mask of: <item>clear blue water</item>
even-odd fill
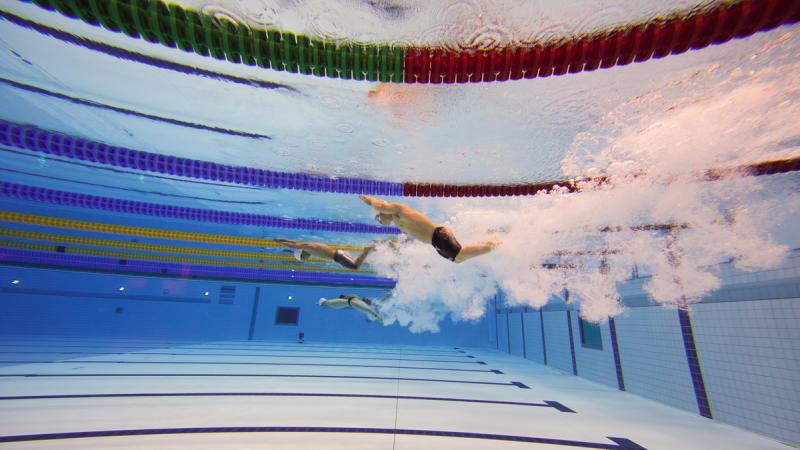
[[[353,177],[392,183],[516,184],[604,176],[613,182],[572,196],[562,192],[510,198],[393,198],[454,229],[464,244],[495,237],[503,244],[490,254],[458,266],[439,257],[430,246],[404,241],[395,248],[379,243],[397,235],[217,223],[111,211],[14,198],[13,185],[178,208],[373,225],[372,211],[354,195],[256,187],[163,174],[50,155],[13,145],[0,145],[0,258],[0,419],[2,436],[115,429],[285,425],[329,427],[320,435],[303,430],[302,439],[248,441],[238,434],[227,446],[282,445],[450,448],[451,442],[398,437],[397,429],[486,434],[546,438],[567,442],[608,442],[608,436],[622,436],[649,448],[781,448],[773,439],[797,443],[797,296],[800,201],[797,173],[760,177],[734,176],[712,182],[702,179],[706,170],[798,157],[799,40],[796,25],[686,54],[595,72],[516,82],[463,85],[403,85],[324,79],[236,65],[131,39],[19,2],[8,0],[0,10],[61,32],[205,71],[200,76],[119,58],[1,18],[0,22],[0,121],[141,151],[236,166],[332,178]],[[180,2],[222,16],[333,40],[380,41],[482,48],[604,28],[692,6],[699,2],[490,1],[472,2],[246,2],[219,4]],[[351,273],[325,261],[301,264],[270,244],[275,237],[358,247],[379,242],[364,273]],[[9,397],[143,393],[191,394],[202,399],[80,400],[68,404],[48,397],[33,407]],[[350,293],[373,299],[386,327],[353,310],[320,308],[318,300]],[[334,428],[378,428],[384,434],[345,441],[326,440]],[[205,399],[207,393],[268,392],[281,398]],[[281,281],[261,279],[247,271],[264,262],[278,265]],[[685,224],[676,234],[630,231],[641,224]],[[333,279],[295,284],[284,279],[302,273],[335,275]],[[281,308],[298,312],[296,324],[277,324]],[[583,326],[592,326],[601,345],[581,343]],[[227,275],[197,276],[198,267],[224,266]],[[578,415],[564,418],[545,399],[574,408]],[[263,240],[242,246],[219,242],[220,236]],[[181,441],[185,448],[198,448],[220,437]],[[140,236],[140,230],[167,230],[166,237]],[[700,418],[702,416],[764,435],[769,439]],[[94,258],[92,268],[77,267],[74,258]],[[90,230],[59,219],[102,224]],[[109,234],[108,226],[133,227]],[[609,225],[625,232],[598,232]],[[51,222],[25,222],[34,215]],[[147,271],[132,269],[149,260]]]
[[[723,180],[710,190],[692,177],[703,170],[795,156],[798,148],[790,117],[795,116],[797,39],[791,26],[700,51],[624,67],[541,80],[461,86],[382,84],[299,76],[226,63],[132,39],[19,2],[6,6],[11,14],[63,31],[153,57],[205,70],[206,76],[191,75],[105,54],[6,20],[1,22],[3,38],[2,120],[143,151],[253,168],[332,177],[356,177],[390,182],[479,183],[520,183],[604,174],[619,177],[616,190],[588,192],[575,199],[559,195],[496,199],[398,199],[426,213],[434,222],[451,226],[464,244],[485,239],[488,234],[505,242],[493,255],[455,268],[426,248],[405,244],[397,256],[384,247],[370,258],[379,276],[397,280],[398,286],[385,312],[390,321],[415,331],[434,331],[451,320],[481,323],[489,301],[504,290],[511,304],[540,307],[568,284],[582,302],[582,315],[595,322],[620,312],[614,288],[634,270],[656,276],[646,289],[654,301],[669,305],[696,301],[719,286],[719,277],[707,268],[732,258],[745,270],[772,268],[800,243],[792,225],[798,214],[795,177]],[[389,15],[386,5],[360,5],[351,10],[329,6],[299,10],[240,5],[232,9],[193,5],[255,22],[280,24],[323,37],[365,39],[383,29],[376,39],[402,41],[415,34],[426,40],[487,46],[494,30],[506,30],[512,42],[533,26],[566,32],[611,25],[625,18],[652,17],[687,4],[613,6],[552,3],[525,7],[512,16],[495,4],[435,6],[408,5]],[[369,224],[373,213],[354,195],[259,188],[148,173],[3,148],[2,178],[6,182],[168,206]],[[4,199],[6,210],[133,226],[271,239],[278,237],[360,247],[393,236],[275,228],[165,219]],[[671,275],[662,235],[586,235],[586,227],[673,222],[693,225],[682,240],[682,273]],[[596,271],[598,258],[575,261],[580,270],[562,273],[539,269],[553,262],[553,252],[621,248],[610,260],[611,271]],[[477,12],[475,42],[465,38],[468,26],[457,18]],[[277,299],[287,298],[296,287],[270,285]],[[258,80],[262,85],[234,83],[213,74]],[[305,299],[339,293],[314,287]],[[721,234],[717,225],[727,220],[732,225]],[[631,182],[630,174],[648,172]],[[208,246],[184,241],[183,246]],[[436,16],[440,29],[429,22]],[[153,285],[149,292],[164,292]]]

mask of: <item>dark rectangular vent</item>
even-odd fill
[[[275,323],[285,325],[297,325],[299,316],[299,308],[287,307],[277,307]]]
[[[235,299],[236,291],[236,286],[223,286],[220,288],[219,299],[219,304],[233,304]]]
[[[599,350],[603,350],[601,333],[599,325],[589,322],[584,321],[583,319],[579,318],[580,330],[580,335],[582,347]]]

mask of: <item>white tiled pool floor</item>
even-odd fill
[[[112,339],[46,338],[0,339],[0,450],[7,449],[285,449],[512,449],[541,448],[754,449],[788,449],[785,445],[767,438],[629,394],[502,353],[484,349],[278,342],[232,341],[195,343]]]

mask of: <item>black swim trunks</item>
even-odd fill
[[[439,254],[445,258],[454,261],[462,248],[461,244],[457,240],[453,234],[452,231],[445,227],[436,227],[432,237],[432,244]]]
[[[345,252],[341,250],[337,250],[334,254],[334,261],[345,267],[353,270],[358,269],[358,267],[355,262],[350,255]]]
[[[346,298],[348,303],[348,306],[352,307],[351,303],[353,299],[360,298],[358,297],[353,295],[350,295],[346,296],[342,296],[342,298]],[[369,306],[373,305],[372,304],[372,302],[370,299],[366,298],[361,298],[362,301]]]

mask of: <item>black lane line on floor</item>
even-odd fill
[[[108,364],[112,365],[139,364],[198,365],[218,366],[235,365],[272,366],[333,367],[395,369],[445,371],[489,373],[504,374],[500,370],[490,369],[485,370],[475,369],[444,368],[438,367],[372,365],[344,364],[300,363],[240,362],[196,361],[145,361],[99,360],[76,360],[52,361],[18,360],[0,361],[0,364]]]
[[[472,364],[487,365],[487,363],[482,361],[460,360],[407,359],[403,358],[360,357],[330,356],[279,355],[269,354],[241,354],[219,353],[188,353],[166,352],[140,352],[136,353],[128,352],[117,353],[101,352],[68,352],[46,351],[36,351],[20,352],[0,351],[0,354],[17,354],[24,355],[37,354],[60,355],[122,355],[129,356],[152,355],[187,356],[217,356],[240,357],[263,357],[286,358],[328,359],[367,360],[403,361],[410,362],[432,362],[439,363]],[[65,360],[64,362],[69,362],[69,360]]]
[[[627,438],[607,437],[614,444],[525,436],[433,430],[402,429],[392,428],[360,428],[338,427],[204,427],[202,428],[171,428],[112,430],[6,436],[0,436],[0,443],[69,439],[129,436],[219,433],[266,433],[270,432],[285,433],[342,433],[402,435],[476,439],[518,442],[601,449],[647,450]]]
[[[332,351],[343,354],[364,354],[385,355],[408,356],[434,356],[474,358],[474,356],[455,354],[437,354],[394,352],[390,352],[338,350],[314,350],[310,348],[299,348],[290,350],[273,349],[270,351],[284,351],[294,353],[321,353],[325,354]],[[115,345],[111,346],[93,345],[70,345],[36,344],[0,344],[0,347],[25,347],[66,348],[86,348],[129,349],[158,349],[158,346],[119,346]],[[253,348],[243,348],[239,349],[210,347],[180,347],[179,350],[212,350],[245,351],[253,350]],[[235,356],[235,354],[230,355]]]
[[[76,97],[72,97],[61,93],[47,90],[43,88],[0,77],[0,82],[4,83],[15,88],[67,101],[75,104],[108,110],[123,114],[160,122],[169,123],[175,125],[218,133],[254,139],[272,139],[271,136],[253,133],[210,126],[166,117],[158,116],[102,103],[91,100]]]
[[[213,79],[227,81],[250,86],[271,89],[285,89],[296,92],[297,90],[290,86],[255,79],[243,78],[202,69],[165,60],[134,52],[75,35],[28,20],[5,11],[0,10],[0,16],[12,23],[21,27],[34,30],[40,33],[65,42],[119,58],[179,72],[184,74],[200,76]]]
[[[335,379],[356,379],[377,380],[434,382],[502,386],[513,386],[525,389],[530,389],[526,384],[514,381],[508,383],[464,380],[431,379],[423,378],[388,377],[366,376],[332,375],[288,374],[229,374],[221,373],[199,374],[189,373],[185,374],[177,373],[114,373],[104,374],[100,373],[68,374],[26,373],[20,374],[0,374],[0,378],[49,378],[114,377],[244,377],[285,378],[312,378]]]
[[[537,407],[550,407],[564,413],[575,413],[575,411],[556,401],[545,401],[541,403],[486,400],[442,397],[404,396],[361,394],[305,393],[279,392],[189,392],[187,393],[142,393],[92,394],[45,395],[25,396],[12,396],[0,397],[0,401],[25,400],[105,398],[150,397],[197,397],[220,396],[234,397],[239,396],[288,397],[334,397],[415,400],[474,403]]]

